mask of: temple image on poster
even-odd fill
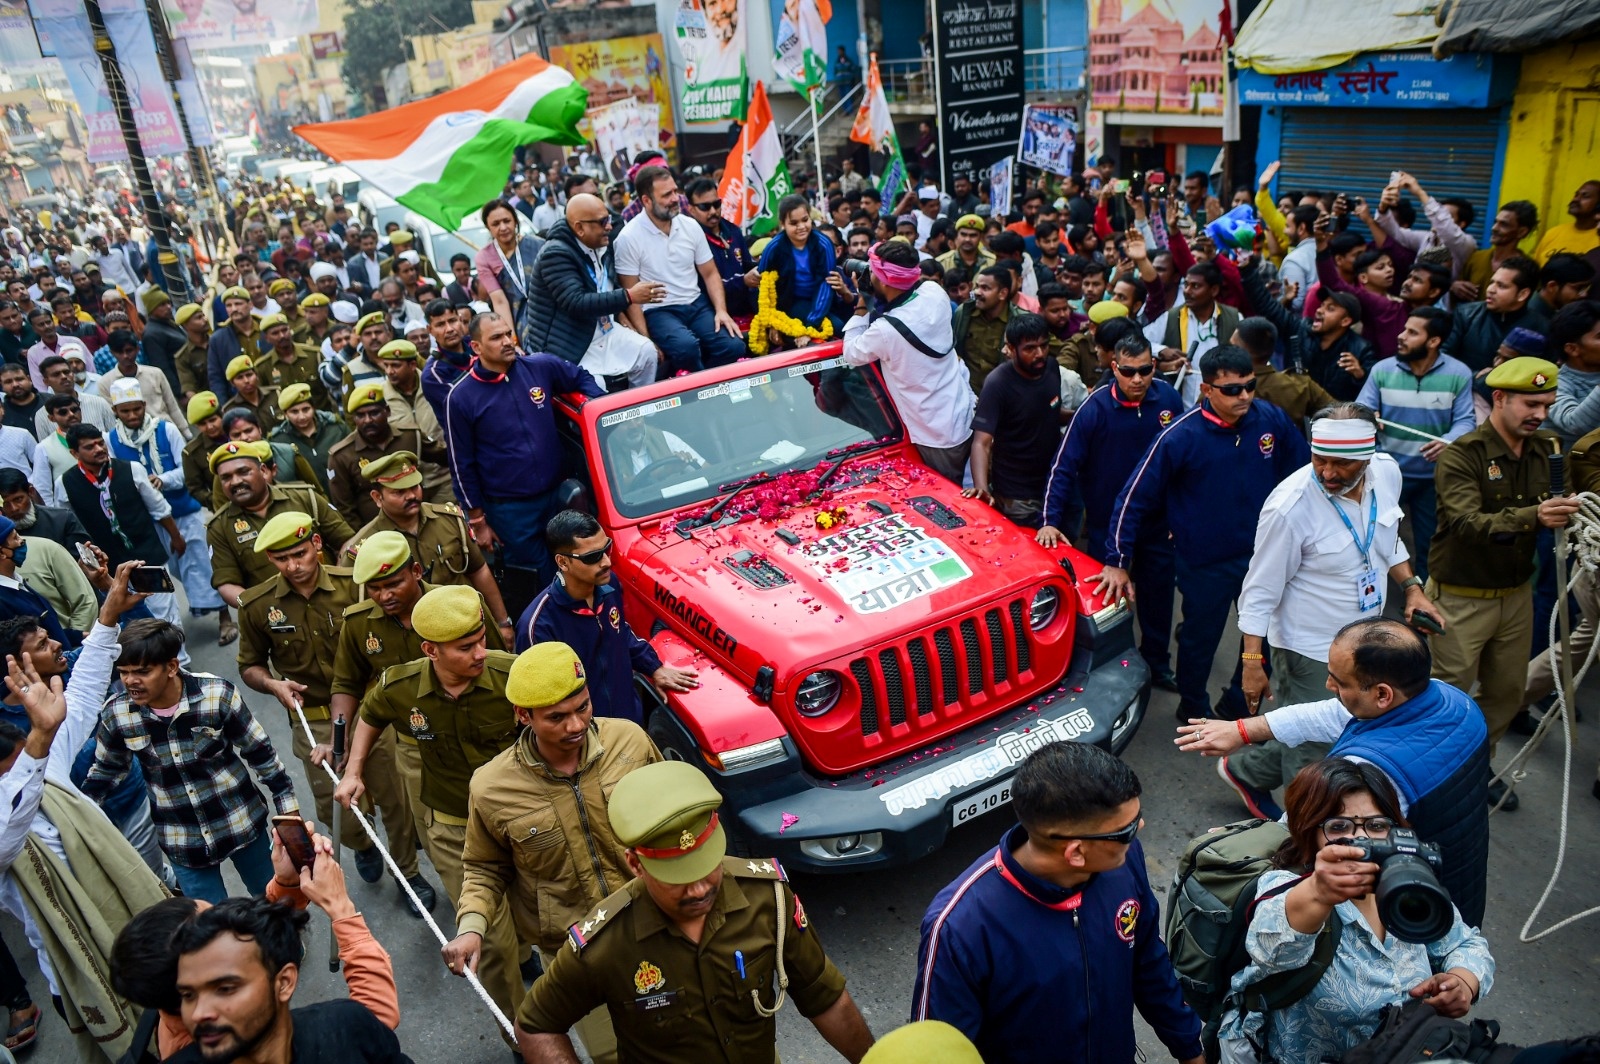
[[[1218,5],[1212,0],[1099,0],[1092,8],[1089,66],[1092,109],[1129,112],[1221,114],[1225,74],[1222,45],[1217,21]]]

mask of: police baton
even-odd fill
[[[342,715],[332,721],[332,764],[336,773],[342,771],[345,751],[346,729],[346,719]],[[340,843],[342,831],[342,806],[337,800],[332,802],[331,825],[332,859],[337,863],[340,858]],[[335,973],[339,971],[341,965],[338,942],[330,923],[329,956],[329,971]]]

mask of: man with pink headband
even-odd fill
[[[855,313],[844,327],[842,361],[855,367],[878,361],[909,438],[926,464],[958,486],[963,483],[971,445],[973,412],[976,402],[965,363],[954,353],[949,301],[942,287],[920,273],[918,252],[904,240],[890,240],[874,245],[869,254],[872,313],[865,293],[853,293],[836,273],[830,281],[841,294],[856,296]]]

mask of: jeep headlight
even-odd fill
[[[1057,616],[1060,604],[1060,593],[1052,586],[1046,585],[1038,590],[1031,601],[1029,611],[1029,620],[1031,628],[1036,632],[1048,626]]]
[[[843,679],[840,674],[831,670],[820,670],[807,675],[800,684],[795,695],[796,710],[803,716],[813,718],[823,716],[837,704],[842,691]]]

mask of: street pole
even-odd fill
[[[811,113],[816,168],[815,173],[815,186],[819,202],[825,203],[825,194],[826,184],[823,173],[823,160],[820,134],[817,97],[819,86],[812,86],[808,89],[807,105]]]
[[[206,151],[197,145],[177,84],[181,74],[166,17],[155,0],[146,0],[146,9],[153,35],[158,59],[167,80],[176,115],[187,146],[191,177],[196,193],[196,212],[202,219],[200,230],[208,254],[214,254],[214,232],[220,232],[217,216],[220,209],[220,197]]]
[[[157,245],[157,256],[169,293],[187,294],[189,286],[181,271],[179,260],[172,247],[171,236],[159,203],[138,136],[133,107],[98,0],[83,0],[95,48],[99,56],[108,95],[115,109],[141,205]]]

